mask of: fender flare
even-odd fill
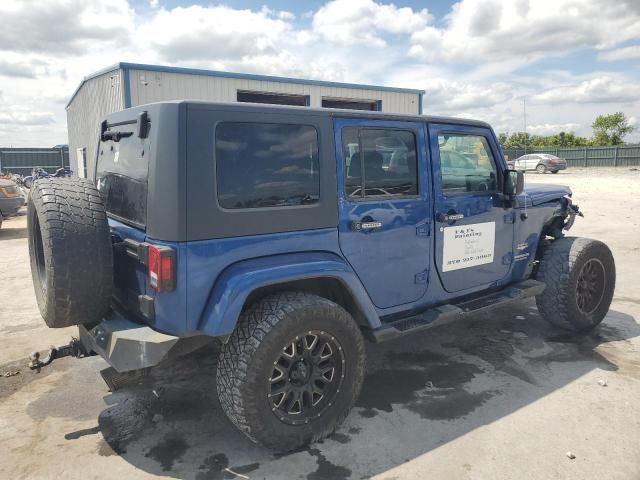
[[[198,330],[206,335],[224,337],[230,335],[235,328],[243,307],[249,295],[259,288],[299,280],[314,278],[329,278],[336,279],[347,289],[372,330],[381,326],[380,319],[374,306],[356,274],[344,260],[335,254],[322,252],[287,254],[243,260],[226,268],[218,278],[212,290],[206,307],[201,317]]]

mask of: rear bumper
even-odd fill
[[[0,198],[0,213],[5,217],[16,213],[24,203],[24,199],[21,195],[19,196],[7,198],[5,197]]]
[[[567,169],[567,165],[566,163],[564,164],[548,164],[547,166],[548,170],[555,171],[563,170]]]
[[[97,325],[89,329],[83,325],[79,325],[80,340],[85,349],[89,352],[93,351],[101,356],[118,372],[125,372],[154,366],[167,357],[171,349],[181,340],[177,337],[160,333],[147,326],[132,322],[114,310]]]

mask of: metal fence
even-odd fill
[[[69,150],[66,148],[0,148],[0,171],[5,172],[16,173],[25,176],[30,175],[34,167],[41,167],[51,173],[57,169],[64,166],[69,167]]]
[[[640,166],[640,144],[629,145],[605,147],[550,148],[527,148],[526,153],[524,149],[502,149],[505,155],[507,160],[513,160],[525,154],[542,153],[552,154],[562,158],[566,159],[569,167],[616,166]]]

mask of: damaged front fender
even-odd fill
[[[553,237],[555,239],[560,238],[564,236],[564,232],[570,229],[573,225],[577,216],[584,217],[583,213],[579,209],[578,205],[573,203],[571,196],[567,194],[562,197],[557,208],[552,215],[545,223],[541,234]]]

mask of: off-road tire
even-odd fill
[[[538,164],[535,169],[538,174],[542,174],[546,173],[547,169],[545,165],[541,164]]]
[[[615,265],[613,256],[609,248],[602,242],[593,239],[573,237],[563,237],[552,242],[545,248],[537,271],[536,278],[545,283],[546,287],[542,294],[536,296],[536,301],[539,311],[544,319],[557,327],[574,332],[589,331],[599,324],[604,318],[607,313],[613,297],[615,286]],[[578,282],[584,266],[592,259],[601,266],[604,274],[603,288],[600,293],[599,301],[592,311],[584,312],[578,305]]]
[[[100,319],[108,310],[111,300],[113,280],[113,264],[111,238],[105,210],[99,193],[90,181],[77,178],[46,178],[35,181],[30,192],[27,210],[29,248],[32,277],[38,307],[45,322],[52,329],[94,322]]]
[[[365,371],[365,352],[363,338],[355,321],[342,307],[322,297],[302,292],[282,292],[263,298],[244,312],[233,334],[222,348],[218,364],[216,383],[220,403],[228,418],[251,440],[279,452],[290,451],[330,435],[345,418],[354,404],[361,389]],[[343,380],[334,400],[321,415],[307,424],[293,425],[283,422],[272,409],[269,396],[269,379],[278,354],[293,338],[313,330],[322,330],[333,336],[341,345],[345,363]]]

